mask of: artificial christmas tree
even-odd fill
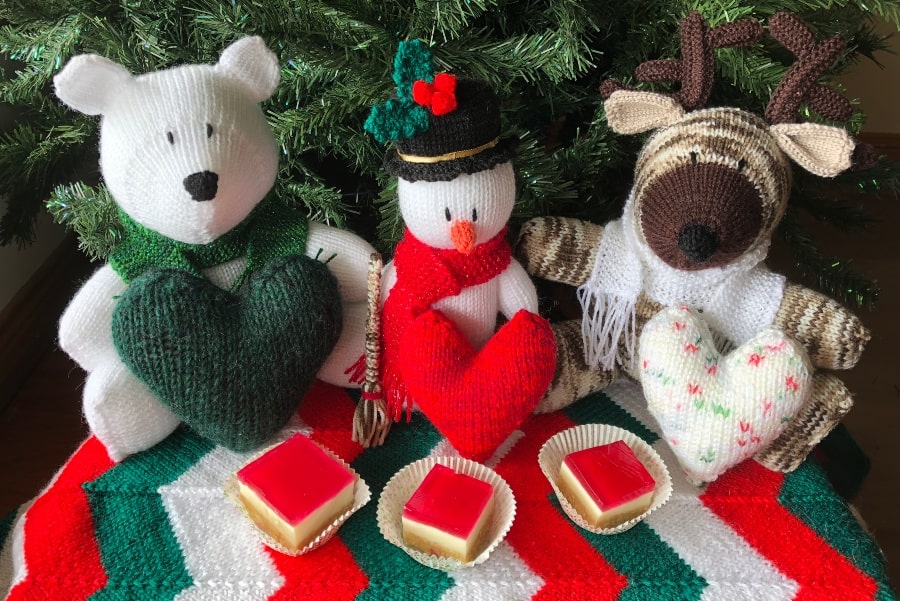
[[[242,35],[260,34],[280,57],[283,83],[265,108],[280,145],[282,159],[277,194],[313,217],[356,230],[387,251],[402,233],[395,191],[381,167],[381,148],[361,127],[369,108],[391,94],[390,65],[399,40],[418,38],[433,44],[437,69],[485,80],[499,94],[506,132],[520,137],[516,164],[519,194],[512,225],[539,214],[575,216],[602,223],[619,213],[629,185],[631,165],[642,140],[617,136],[607,128],[597,87],[608,76],[630,81],[635,66],[648,58],[675,54],[678,20],[695,8],[713,25],[749,16],[761,21],[778,10],[795,10],[819,33],[841,33],[851,42],[834,73],[884,46],[882,39],[872,33],[871,20],[877,15],[900,25],[900,1],[784,2],[777,6],[738,1],[722,3],[700,0],[603,3],[584,1],[451,1],[422,4],[406,0],[385,5],[359,0],[297,2],[277,0],[260,5],[204,1],[152,0],[120,6],[86,0],[62,4],[50,0],[16,1],[0,6],[0,53],[20,63],[0,81],[0,99],[18,111],[18,125],[0,137],[0,194],[8,197],[9,205],[0,225],[0,243],[21,242],[30,239],[34,217],[47,199],[56,218],[76,229],[88,254],[103,259],[119,239],[122,230],[107,192],[93,169],[97,124],[55,103],[47,82],[74,53],[92,52],[112,58],[133,72],[144,72],[189,62],[213,62],[221,49]],[[852,305],[874,300],[876,289],[841,261],[822,256],[797,217],[803,210],[847,228],[865,223],[866,217],[855,205],[834,199],[841,190],[868,192],[900,186],[900,170],[883,165],[863,176],[853,172],[826,186],[818,178],[797,173],[790,208],[781,228],[811,284]],[[791,62],[786,52],[771,44],[751,49],[724,50],[717,59],[717,82],[710,105],[738,106],[759,111]],[[851,127],[858,128],[863,114],[856,112]]]

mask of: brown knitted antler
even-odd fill
[[[845,47],[845,41],[839,34],[817,43],[814,35],[805,23],[791,13],[779,12],[768,19],[770,35],[798,58],[776,88],[765,111],[766,120],[771,124],[797,122],[801,103],[806,102],[809,107],[823,117],[836,120],[848,120],[852,114],[852,105],[836,91],[817,82],[825,72],[839,58]]]
[[[759,40],[763,33],[762,25],[751,19],[743,19],[710,28],[698,12],[692,11],[680,23],[681,59],[666,59],[646,61],[636,68],[636,77],[642,82],[682,82],[680,91],[671,95],[686,111],[702,108],[707,102],[712,89],[715,72],[714,63],[714,49],[750,45]],[[633,89],[615,80],[605,80],[599,89],[604,99],[618,89]]]

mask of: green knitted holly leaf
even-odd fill
[[[426,109],[410,100],[398,98],[392,98],[382,105],[374,106],[364,125],[366,131],[371,132],[380,143],[413,137],[418,133],[426,131],[429,126],[429,116]]]
[[[397,86],[397,96],[402,99],[412,99],[412,88],[414,81],[423,80],[429,83],[433,83],[434,73],[431,51],[420,40],[400,41],[394,62],[393,80]]]
[[[385,103],[373,107],[364,125],[365,130],[373,134],[380,143],[408,138],[428,130],[429,124],[429,115],[427,110],[413,101],[412,90],[414,81],[423,80],[431,84],[434,78],[432,54],[420,40],[402,41],[395,56],[392,79],[397,86],[397,95]]]

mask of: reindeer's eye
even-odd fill
[[[737,164],[737,170],[740,172],[744,170],[746,168],[747,162],[745,159],[740,159]]]
[[[210,123],[206,123],[206,132],[207,138],[210,138],[213,134],[213,127]]]
[[[166,134],[167,139],[170,144],[174,145],[175,140],[174,139],[174,135],[172,131],[168,131]]]
[[[450,211],[448,207],[445,207],[445,217],[448,222],[451,221],[451,215]]]
[[[698,159],[698,154],[696,151],[692,151],[691,153],[690,151],[690,157],[692,165],[697,165]]]
[[[478,219],[477,208],[473,208],[472,215],[472,220],[473,222],[477,222]]]

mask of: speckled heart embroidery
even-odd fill
[[[665,309],[645,325],[639,343],[640,377],[649,410],[658,421],[664,435],[689,479],[696,483],[712,481],[729,468],[750,457],[778,437],[803,404],[811,388],[811,366],[804,350],[778,329],[770,328],[762,331],[751,340],[723,356],[716,349],[708,327],[699,315],[686,307]]]

